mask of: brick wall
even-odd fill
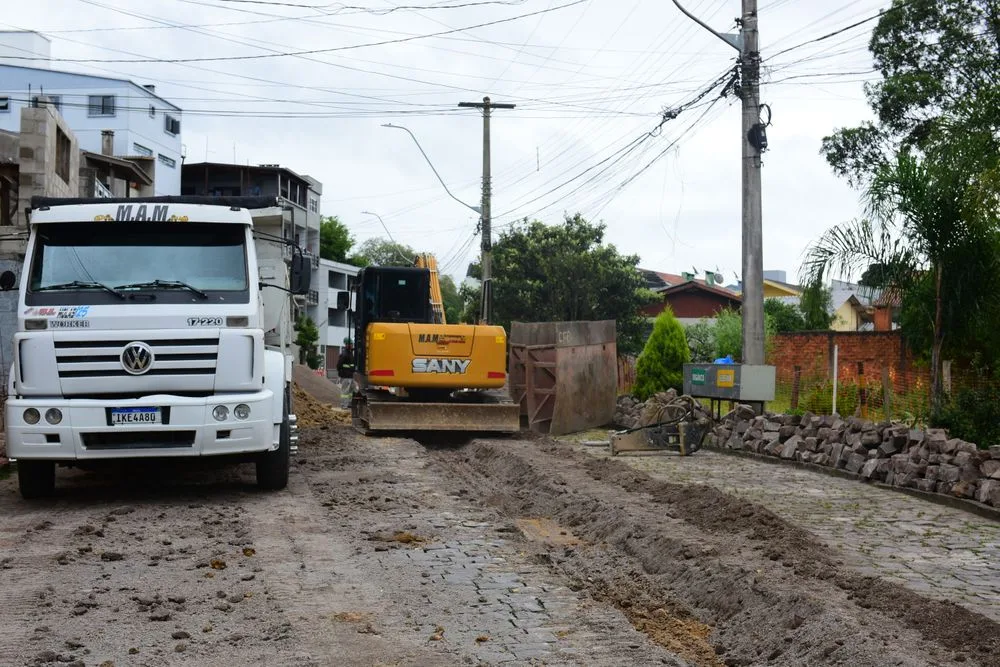
[[[883,332],[841,332],[829,331],[776,334],[768,363],[775,365],[778,380],[792,378],[795,366],[799,366],[804,377],[832,377],[834,347],[838,347],[838,378],[845,380],[856,379],[859,361],[863,363],[864,374],[871,378],[879,378],[885,366],[895,375],[910,377],[918,375],[912,357],[899,330]]]

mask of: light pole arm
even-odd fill
[[[720,33],[716,31],[686,9],[676,0],[671,0],[681,12],[730,46],[734,48],[738,51],[742,52],[741,35],[732,35]]]
[[[413,133],[408,128],[401,126],[388,123],[381,126],[385,127],[404,130],[410,135],[430,167],[447,193],[451,198],[477,213],[481,215],[482,211],[481,208],[469,205],[458,198],[450,191],[444,181],[438,173],[429,158],[424,151]]]

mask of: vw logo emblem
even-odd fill
[[[141,375],[149,371],[154,360],[154,355],[152,349],[146,343],[140,342],[132,342],[125,346],[120,357],[121,363],[125,371],[132,375]]]

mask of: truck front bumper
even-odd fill
[[[230,394],[193,398],[170,395],[153,395],[137,399],[115,400],[8,398],[5,412],[8,457],[16,459],[41,459],[62,461],[157,457],[188,457],[250,453],[275,449],[279,440],[279,424],[284,415],[273,415],[273,394],[269,389],[249,394]],[[111,410],[121,408],[154,408],[160,408],[161,423],[112,424]],[[250,408],[249,418],[238,420],[233,412],[240,403]],[[53,407],[61,413],[61,420],[55,424],[48,422],[45,414]],[[219,404],[227,407],[226,419],[221,421],[214,419],[213,411]],[[40,419],[32,425],[25,420],[25,410],[37,409]]]

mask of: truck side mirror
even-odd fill
[[[308,294],[311,281],[311,262],[306,256],[300,253],[296,253],[292,255],[291,265],[290,290],[293,294],[300,295]]]
[[[9,270],[7,270],[0,273],[0,291],[9,291],[13,289],[16,283],[16,277],[15,273]]]
[[[345,291],[341,291],[337,293],[336,308],[339,310],[349,310],[350,302],[350,293]]]

